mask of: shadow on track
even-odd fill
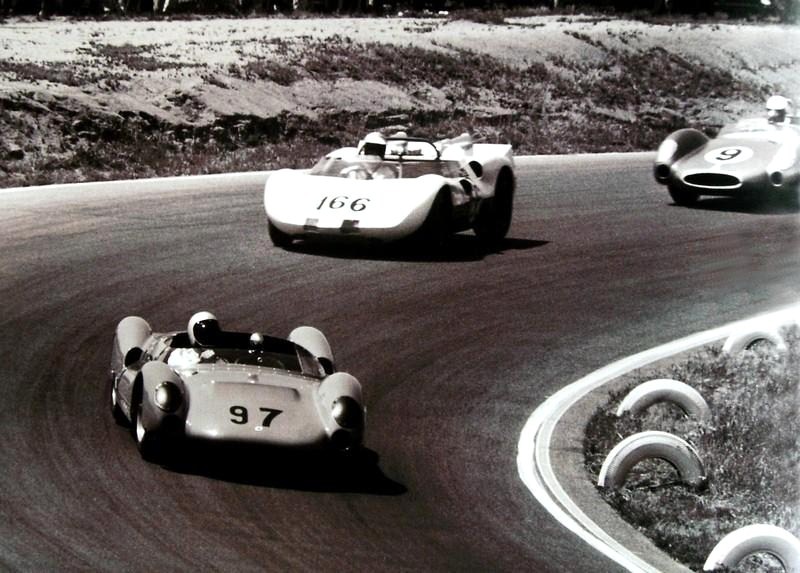
[[[713,197],[703,199],[688,208],[698,210],[764,215],[777,215],[796,214],[800,213],[800,206],[795,202],[788,200],[773,199],[771,200],[759,200],[755,198],[725,197]],[[673,207],[679,207],[675,204],[672,204]]]
[[[408,262],[473,262],[482,260],[488,256],[514,250],[526,250],[545,246],[549,242],[528,239],[506,238],[496,248],[489,248],[476,236],[464,234],[450,236],[440,248],[426,248],[406,242],[401,242],[388,244],[332,241],[324,242],[317,240],[303,240],[295,243],[287,250],[308,255],[345,259],[354,259]]]
[[[366,448],[354,455],[341,456],[274,450],[262,447],[226,445],[222,447],[211,444],[184,442],[182,449],[171,457],[164,469],[178,473],[195,475],[228,482],[261,487],[335,493],[359,493],[375,495],[396,496],[406,493],[406,487],[385,476],[378,466],[379,455],[375,452]]]

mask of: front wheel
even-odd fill
[[[285,249],[290,247],[292,245],[293,239],[290,235],[282,231],[275,226],[272,221],[268,221],[268,234],[274,246]]]
[[[668,191],[675,204],[681,206],[692,206],[698,202],[700,195],[699,193],[685,190],[669,184]]]
[[[119,405],[118,396],[115,385],[115,380],[116,376],[112,373],[109,378],[109,383],[110,403],[112,416],[115,422],[119,425],[127,425],[128,421]]]
[[[452,231],[452,206],[451,193],[449,189],[445,187],[440,190],[434,200],[427,216],[422,226],[417,232],[414,238],[417,246],[425,250],[430,253],[440,251],[444,246]]]
[[[144,427],[141,414],[142,408],[142,402],[140,398],[132,409],[132,424],[134,437],[136,441],[138,451],[143,459],[154,462],[159,461],[162,451],[162,445],[156,432],[149,431]]]

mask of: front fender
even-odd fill
[[[145,319],[137,316],[130,316],[121,320],[116,328],[112,355],[111,368],[112,372],[119,372],[124,368],[129,367],[140,359],[147,341],[152,334],[152,329]]]
[[[654,176],[657,182],[664,184],[668,183],[672,165],[679,159],[707,144],[709,140],[707,136],[698,130],[690,128],[686,128],[674,132],[667,137],[658,148],[657,154],[654,166]]]

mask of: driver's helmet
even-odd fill
[[[189,322],[187,331],[190,342],[192,346],[208,347],[213,346],[218,339],[221,331],[217,318],[210,312],[203,311],[197,313],[192,316]]]
[[[262,349],[264,344],[264,337],[260,332],[255,332],[250,335],[249,341],[249,350],[251,353]]]
[[[371,132],[364,137],[359,143],[358,152],[359,155],[364,155],[377,156],[383,158],[385,154],[387,143],[384,137],[378,132]]]
[[[767,101],[766,105],[768,122],[773,123],[780,123],[784,122],[791,106],[791,101],[783,96],[773,95]]]

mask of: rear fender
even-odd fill
[[[152,334],[152,330],[149,324],[144,319],[137,316],[130,316],[121,320],[116,329],[112,354],[111,367],[112,377],[118,375],[123,369],[131,366],[139,361],[142,357],[145,344]]]
[[[324,334],[319,330],[310,326],[301,326],[294,329],[289,335],[288,339],[298,345],[306,349],[319,360],[325,370],[326,374],[333,374],[335,371],[335,366],[333,354],[329,343]]]
[[[686,128],[674,132],[663,141],[658,150],[654,167],[654,176],[659,183],[666,184],[669,179],[670,171],[671,167],[674,162],[708,143],[709,139],[707,136],[698,130],[690,128]]]

